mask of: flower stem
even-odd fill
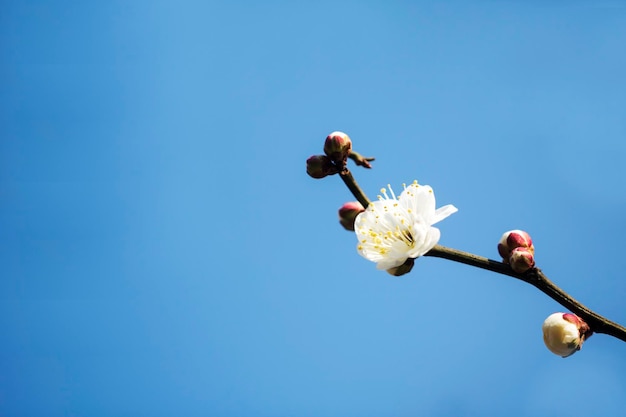
[[[522,274],[515,273],[510,266],[500,262],[459,250],[437,245],[424,255],[442,258],[476,267],[516,278],[534,286],[564,307],[584,320],[590,327],[592,331],[609,335],[626,342],[626,328],[592,311],[577,301],[547,278],[540,269],[534,268]],[[343,181],[355,197],[365,208],[369,205],[370,201],[358,185],[349,170],[345,167],[339,174]]]
[[[509,266],[503,263],[462,251],[445,247],[437,244],[434,248],[424,255],[446,259],[510,276],[516,278],[532,285],[566,308],[586,321],[592,330],[597,333],[601,333],[613,336],[625,342],[626,342],[626,328],[605,318],[589,309],[573,298],[547,278],[540,269],[534,268],[522,274],[515,273]]]
[[[344,168],[339,174],[341,178],[345,184],[349,189],[357,200],[361,203],[364,208],[367,208],[370,203],[370,201],[355,180],[348,168]]]

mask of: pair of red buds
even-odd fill
[[[320,179],[340,172],[345,166],[352,149],[352,143],[350,138],[347,134],[337,131],[328,135],[323,148],[325,155],[315,155],[308,158],[306,162],[306,168],[308,175],[316,179]]]
[[[535,266],[534,255],[534,248],[531,237],[527,232],[520,230],[511,230],[503,234],[497,246],[499,254],[502,256],[503,262],[509,264],[515,273],[523,273],[529,270]]]

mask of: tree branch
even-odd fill
[[[445,247],[438,244],[423,256],[438,257],[480,268],[512,277],[518,279],[534,286],[561,305],[580,317],[588,324],[593,332],[607,334],[626,342],[626,328],[592,311],[577,301],[547,278],[540,269],[534,268],[522,274],[515,273],[507,264],[469,253]],[[358,185],[348,168],[344,168],[339,174],[343,181],[355,197],[366,209],[370,201]]]
[[[532,285],[566,308],[586,321],[586,322],[594,332],[608,334],[626,342],[626,328],[616,323],[611,321],[587,308],[553,283],[539,268],[533,268],[525,273],[519,274],[514,272],[509,265],[469,253],[445,247],[437,244],[433,249],[424,255],[446,259],[510,276]]]
[[[339,174],[342,180],[352,193],[355,198],[359,201],[364,208],[367,208],[370,202],[368,198],[356,182],[349,169],[345,167]]]

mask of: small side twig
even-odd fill
[[[358,166],[362,166],[369,169],[373,167],[371,166],[370,162],[375,160],[375,158],[373,157],[363,157],[362,155],[355,151],[351,151],[349,155],[349,158],[353,160],[356,164]]]

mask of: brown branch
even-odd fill
[[[530,284],[537,288],[564,307],[584,320],[594,332],[608,334],[626,342],[626,328],[599,315],[586,307],[557,286],[543,274],[541,270],[537,268],[533,268],[525,273],[519,274],[514,272],[509,265],[469,253],[445,247],[437,244],[432,250],[423,255],[442,258],[484,269],[513,277]]]
[[[506,275],[521,280],[534,286],[564,307],[573,313],[584,319],[594,332],[607,334],[626,342],[626,328],[605,318],[589,309],[577,301],[547,278],[540,269],[534,268],[522,274],[515,273],[509,265],[483,257],[454,249],[437,245],[424,255],[446,259]],[[369,206],[370,201],[358,185],[348,169],[344,168],[339,174],[343,181],[358,201],[365,207]]]
[[[357,200],[361,203],[364,208],[367,208],[370,202],[368,198],[362,190],[358,185],[354,179],[349,169],[345,167],[339,174],[341,178],[345,184],[349,189]]]

